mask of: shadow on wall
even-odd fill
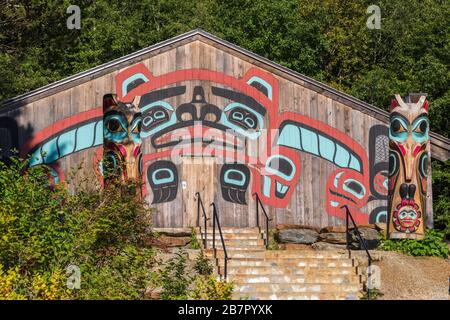
[[[14,155],[18,155],[19,150],[21,143],[31,137],[34,131],[33,127],[30,125],[24,126],[20,126],[15,119],[20,115],[20,111],[9,112],[7,116],[0,115],[0,161],[10,165],[10,158]]]

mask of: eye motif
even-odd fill
[[[229,115],[229,120],[234,123],[238,125],[244,129],[256,129],[257,125],[257,121],[256,116],[252,114],[241,108],[237,108],[233,110],[232,110]]]
[[[428,138],[429,127],[428,118],[425,116],[421,116],[414,121],[412,128],[413,132],[412,133],[414,140],[418,142],[418,143],[422,143],[426,141]]]
[[[391,119],[391,124],[389,133],[390,137],[390,138],[398,142],[403,142],[407,139],[408,135],[408,125],[405,119],[402,118],[398,116]]]
[[[152,103],[141,108],[142,118],[142,126],[141,137],[145,138],[156,133],[173,124],[176,122],[176,116],[174,112],[174,108],[168,103],[164,101],[160,100]]]

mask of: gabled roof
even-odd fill
[[[329,97],[360,111],[368,114],[386,123],[389,121],[389,113],[372,105],[299,73],[282,66],[256,54],[217,37],[201,29],[196,29],[156,44],[90,69],[26,93],[4,101],[0,110],[0,113],[14,109],[42,98],[46,97],[117,70],[139,62],[157,54],[185,44],[194,41],[198,40],[233,54],[273,73],[296,82],[300,81],[303,86]],[[436,133],[431,132],[432,153],[432,157],[443,161],[450,159],[450,140]]]

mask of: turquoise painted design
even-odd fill
[[[271,179],[269,177],[265,176],[263,178],[263,194],[267,197],[271,196],[270,195],[271,183]]]
[[[349,152],[339,145],[336,145],[336,152],[335,156],[334,163],[340,167],[348,167],[350,156]]]
[[[408,136],[408,124],[407,120],[400,116],[393,116],[390,122],[389,138],[395,141],[400,143],[406,141],[406,140]],[[404,130],[401,132],[395,131],[394,129],[397,125],[399,128]]]
[[[150,104],[144,106],[140,109],[143,116],[142,122],[143,126],[147,127],[151,125],[158,120],[164,119],[165,115],[163,111],[159,110],[152,114],[151,113],[153,108],[162,107],[172,113],[167,121],[162,122],[154,127],[147,131],[143,128],[140,134],[140,138],[146,138],[151,135],[153,135],[162,130],[170,126],[174,125],[177,121],[176,114],[173,112],[174,108],[168,103],[164,101],[157,101]]]
[[[318,151],[319,150],[318,145],[318,139],[317,134],[307,129],[300,127],[301,137],[301,141],[303,148],[304,151],[313,154],[319,154]]]
[[[252,76],[247,82],[247,84],[251,85],[256,82],[257,83],[263,86],[267,91],[267,95],[270,100],[274,99],[273,98],[272,86],[267,82],[259,77],[255,76]]]
[[[39,146],[31,155],[30,159],[29,168],[40,164],[50,164],[66,156],[79,151],[89,148],[102,145],[103,143],[103,120],[99,120],[83,124],[76,128],[71,129],[49,139]]]
[[[104,136],[106,139],[114,142],[119,143],[123,141],[127,138],[128,134],[128,126],[127,119],[122,116],[118,114],[113,114],[115,115],[110,115],[106,117],[105,116]],[[116,121],[120,124],[120,128],[118,128],[118,130],[113,132],[108,129],[108,124],[112,121]]]
[[[291,124],[287,123],[281,129],[276,144],[279,145],[288,147],[314,155],[331,162],[342,168],[349,168],[361,172],[362,168],[361,160],[349,149],[345,147],[342,143],[318,132],[313,131],[313,129],[303,127],[299,124]]]
[[[227,170],[224,176],[224,180],[226,183],[233,184],[239,186],[244,186],[246,182],[246,178],[244,174],[240,171],[235,169],[230,169],[228,170]],[[239,174],[241,177],[241,179],[239,180],[231,178],[229,176],[232,172]]]
[[[355,157],[352,153],[351,155],[351,159],[350,162],[349,167],[357,171],[361,172],[361,166],[359,161]]]
[[[122,96],[126,96],[128,94],[128,90],[127,89],[129,85],[130,84],[135,81],[137,80],[141,80],[144,82],[148,82],[149,80],[144,74],[140,73],[137,73],[133,75],[125,80],[122,84]]]
[[[415,141],[420,144],[428,140],[429,130],[429,122],[428,117],[425,116],[417,118],[413,123],[412,128],[412,135]],[[421,128],[426,128],[422,132]]]
[[[335,150],[336,146],[334,142],[326,137],[319,135],[319,149],[321,157],[331,162],[335,161],[334,160],[334,158]]]
[[[284,180],[291,181],[295,175],[296,169],[296,167],[291,159],[281,155],[271,155],[266,162],[265,170],[270,173],[278,176],[284,179]],[[288,176],[279,170],[275,168],[270,167],[269,165],[273,159],[277,159],[275,158],[281,158],[287,161],[291,167],[291,172]]]
[[[174,177],[174,173],[170,170],[166,168],[162,168],[155,170],[152,174],[152,180],[156,185],[173,182],[175,180]],[[160,172],[168,172],[169,174],[169,176],[165,178],[159,179],[155,176]]]
[[[277,192],[281,194],[285,194],[288,190],[288,186],[284,185],[277,181],[276,184]]]
[[[221,116],[220,123],[224,125],[242,135],[252,140],[257,139],[261,134],[260,130],[264,128],[264,119],[262,115],[256,112],[252,109],[240,103],[234,102],[227,105],[224,109],[224,111]],[[257,130],[246,130],[240,127],[227,119],[226,113],[230,111],[235,108],[241,108],[247,111],[256,117],[258,123]],[[233,113],[233,115],[237,113]],[[243,114],[242,117],[243,119]]]
[[[344,181],[343,186],[343,190],[344,190],[350,193],[359,199],[361,199],[365,196],[366,192],[366,190],[364,186],[358,181],[353,179],[348,179]],[[361,191],[359,192],[353,188],[349,187],[352,185],[350,184],[357,184],[361,189]]]

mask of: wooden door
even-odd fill
[[[183,157],[181,167],[182,172],[181,177],[182,205],[183,209],[183,226],[197,226],[197,199],[195,196],[198,191],[200,193],[205,209],[207,216],[212,217],[210,204],[214,201],[216,183],[216,163],[215,158],[209,157]],[[200,211],[200,223],[203,224],[202,214]]]

